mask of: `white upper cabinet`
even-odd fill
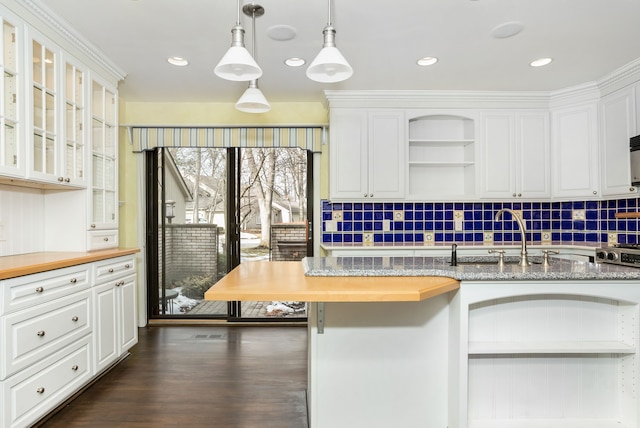
[[[602,98],[600,105],[600,127],[601,188],[603,196],[616,196],[637,195],[637,189],[631,185],[630,156],[629,139],[636,135],[636,108],[634,87],[626,87]]]
[[[86,104],[87,92],[85,87],[86,71],[79,63],[65,56],[64,67],[64,113],[63,121],[64,125],[63,132],[64,149],[61,153],[61,169],[64,173],[65,180],[78,185],[86,185],[88,179],[87,162],[87,133],[85,124],[86,116]]]
[[[403,111],[368,111],[357,109],[336,109],[331,111],[330,142],[330,195],[333,200],[347,199],[354,200],[388,200],[405,198],[404,166],[406,161],[405,118]]]
[[[524,111],[520,112],[498,111],[487,111],[482,114],[481,128],[481,196],[487,198],[512,199],[522,198],[526,199],[545,198],[550,197],[549,156],[549,126],[548,113],[544,111]]]
[[[59,128],[57,122],[60,112],[58,105],[60,88],[57,70],[60,53],[58,47],[33,30],[29,32],[33,37],[28,41],[28,56],[31,60],[31,93],[31,123],[28,148],[28,178],[42,181],[62,184],[67,183],[59,164],[61,147],[59,139]]]
[[[552,182],[552,198],[584,198],[591,199],[600,197],[599,186],[598,147],[598,113],[597,102],[588,102],[582,104],[560,108],[553,110],[551,119],[552,137],[552,168],[551,172]]]
[[[89,205],[89,230],[102,229],[118,229],[117,178],[117,98],[115,89],[99,80],[92,80],[91,95],[92,116],[91,121],[91,151],[92,187]]]
[[[0,71],[3,77],[0,100],[0,174],[15,177],[25,177],[25,158],[24,144],[19,144],[23,137],[21,133],[22,129],[24,97],[23,86],[23,66],[19,59],[18,52],[22,52],[23,46],[23,28],[18,19],[5,13],[0,10],[0,19],[2,23],[2,31],[0,35]]]
[[[475,119],[473,114],[468,112],[431,111],[420,114],[409,119],[409,146],[407,179],[408,183],[408,198],[413,199],[436,199],[441,200],[472,199],[476,197],[477,174],[476,161]]]

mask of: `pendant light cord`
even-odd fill
[[[328,0],[328,21],[327,26],[331,26],[332,25],[331,10],[331,0]]]

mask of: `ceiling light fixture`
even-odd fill
[[[271,107],[267,100],[258,87],[257,78],[253,78],[250,82],[249,86],[238,101],[235,106],[237,110],[248,113],[264,113],[270,111]],[[255,18],[263,15],[265,11],[261,5],[250,3],[243,5],[242,11],[246,15],[251,16],[252,20],[252,55],[255,60],[256,43]]]
[[[255,60],[244,46],[244,30],[240,23],[240,0],[237,0],[237,18],[235,26],[231,29],[232,37],[232,42],[231,46],[215,68],[214,71],[216,75],[226,80],[237,81],[250,81],[258,78],[262,75],[262,71]]]
[[[542,58],[535,60],[530,63],[530,66],[534,67],[538,67],[545,66],[549,64],[553,61],[552,58]]]
[[[306,62],[303,58],[297,57],[291,57],[293,58],[289,58],[284,61],[287,66],[294,67],[299,67],[305,64]]]
[[[434,57],[424,57],[419,59],[415,62],[420,66],[429,66],[435,64],[437,61],[438,63],[438,58]]]
[[[185,58],[174,56],[167,58],[167,61],[171,64],[177,66],[186,66],[190,63]]]
[[[323,31],[323,47],[319,53],[307,69],[306,74],[309,79],[323,83],[331,83],[343,81],[351,77],[353,73],[353,69],[337,48],[335,44],[335,38],[336,32],[331,22],[331,0],[328,0],[328,22]]]

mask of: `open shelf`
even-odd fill
[[[568,341],[564,342],[550,341],[543,342],[470,342],[468,352],[470,357],[474,355],[513,354],[636,354],[635,346],[617,341]]]

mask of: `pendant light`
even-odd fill
[[[257,78],[251,80],[249,86],[235,105],[236,109],[243,112],[252,113],[264,113],[270,111],[271,107],[267,100],[258,87]],[[244,14],[252,17],[252,55],[255,60],[256,43],[255,18],[263,15],[265,11],[261,5],[250,3],[244,5],[242,9]]]
[[[335,44],[335,36],[336,32],[331,22],[331,0],[328,0],[328,22],[323,31],[323,37],[324,41],[322,49],[307,69],[306,73],[308,78],[315,81],[325,83],[331,83],[343,81],[351,77],[353,73],[353,69],[337,48]]]
[[[237,18],[235,26],[231,29],[232,37],[232,42],[231,46],[215,68],[214,71],[216,75],[224,79],[234,81],[250,81],[258,78],[262,75],[262,71],[255,60],[244,46],[244,30],[240,23],[240,0],[237,0]]]

